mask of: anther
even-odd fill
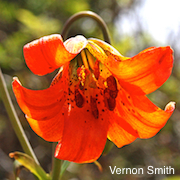
[[[107,99],[108,108],[111,112],[112,111],[115,109],[116,104],[116,100],[115,99],[110,97],[111,98]]]
[[[94,72],[95,60],[95,59],[91,53],[86,49],[85,48],[85,52],[87,56],[88,62],[90,67]]]
[[[84,99],[82,95],[79,91],[79,89],[75,89],[75,98],[76,106],[80,108],[82,108],[84,103]]]
[[[117,96],[118,92],[116,79],[115,79],[112,75],[108,77],[106,81],[107,81],[107,84],[108,88],[107,88],[109,91],[110,96],[115,99]]]
[[[91,95],[90,100],[90,104],[92,113],[96,120],[97,118],[98,120],[99,114],[99,112],[97,107],[96,98],[93,98]]]
[[[114,98],[114,95],[110,94],[114,91],[112,91],[107,88],[104,90],[104,102],[106,107],[111,111],[113,111],[116,105],[116,98]]]

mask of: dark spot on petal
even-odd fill
[[[121,99],[121,103],[124,107],[125,104]]]

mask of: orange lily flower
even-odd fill
[[[171,101],[166,107],[164,111],[152,103],[145,95],[154,91],[162,85],[170,75],[173,67],[173,51],[169,46],[165,47],[151,47],[141,52],[137,55],[131,58],[123,56],[109,44],[97,39],[87,39],[82,36],[77,36],[69,39],[63,42],[61,35],[50,35],[34,41],[24,46],[24,55],[27,65],[34,74],[43,75],[53,72],[55,69],[60,68],[59,72],[53,80],[49,88],[42,90],[31,90],[23,87],[17,78],[14,78],[13,85],[13,89],[18,103],[22,110],[26,115],[27,120],[34,131],[41,137],[47,141],[58,142],[55,152],[55,157],[61,159],[80,163],[87,162],[92,162],[99,158],[104,148],[107,138],[116,144],[116,146],[121,147],[132,142],[137,138],[150,138],[160,131],[160,130],[166,123],[175,108],[175,104]]]

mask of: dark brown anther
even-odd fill
[[[75,98],[76,106],[80,108],[82,108],[84,103],[84,99],[82,95],[79,91],[79,89],[76,89],[75,92]]]
[[[114,92],[112,91],[107,88],[104,90],[104,102],[106,107],[111,111],[113,111],[116,105],[116,99],[112,97],[115,97],[115,95],[110,93]]]
[[[107,83],[107,85],[109,89],[115,91],[113,90],[117,90],[117,85],[116,80],[112,75],[110,76],[106,79]]]
[[[93,98],[91,95],[90,100],[90,104],[92,113],[96,120],[97,118],[98,120],[99,114],[99,112],[97,107],[96,98]]]
[[[116,98],[118,94],[118,90],[114,91],[110,90],[109,95],[110,93],[111,98],[115,99]]]
[[[107,88],[109,91],[109,95],[113,98],[115,99],[117,96],[118,92],[116,79],[112,76],[112,75],[108,77],[106,81],[107,81],[107,84],[108,88]]]
[[[110,97],[111,98],[107,99],[108,108],[111,112],[112,111],[115,109],[116,104],[116,100],[114,98]]]
[[[104,90],[104,98],[107,99],[110,97],[110,92],[108,88],[107,88],[105,89]]]

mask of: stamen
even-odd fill
[[[97,107],[96,98],[93,98],[91,95],[90,100],[90,104],[92,113],[96,120],[97,118],[98,120],[99,114],[99,112]]]
[[[113,111],[116,105],[116,100],[115,99],[110,97],[111,98],[107,99],[108,109],[111,111]]]
[[[111,75],[112,76],[110,76],[106,79],[107,87],[108,88],[104,89],[104,98],[105,106],[111,111],[113,111],[115,109],[116,105],[116,98],[118,94],[118,91],[116,79]]]
[[[116,80],[112,75],[108,77],[107,80],[107,85],[109,90],[113,90],[113,91],[117,90],[117,85]]]
[[[77,58],[77,63],[80,68],[83,64],[82,63],[82,59],[80,55],[78,55]]]
[[[94,70],[95,62],[94,63],[95,59],[92,55],[88,50],[85,50],[89,64],[90,68],[93,70]]]
[[[89,70],[86,69],[84,65],[83,65],[77,69],[78,80],[79,80],[82,86],[86,85],[85,84],[85,81],[88,74],[89,74]]]
[[[82,52],[81,50],[81,55],[83,63],[86,69],[89,69],[89,67],[86,55],[84,49]]]
[[[75,88],[75,98],[76,106],[80,108],[82,108],[84,103],[84,99],[82,95],[77,88],[76,90]]]
[[[116,79],[112,76],[109,76],[107,79],[107,84],[110,96],[115,99],[117,96],[118,92]]]

